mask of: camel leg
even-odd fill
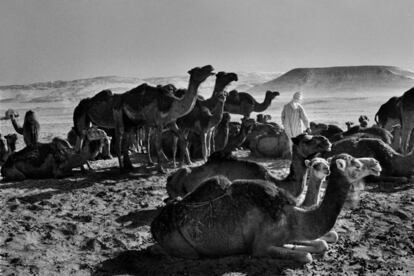
[[[336,243],[338,241],[339,237],[336,231],[332,230],[333,231],[330,231],[318,239],[326,241],[328,243]]]
[[[326,241],[319,239],[315,239],[317,240],[305,241],[294,241],[290,244],[284,245],[284,247],[290,249],[298,251],[320,254],[326,252],[329,248],[329,247]]]
[[[410,136],[412,130],[410,126],[411,126],[410,122],[407,120],[403,120],[401,128],[401,150],[404,155],[408,153],[407,151],[408,149],[408,143]]]
[[[114,113],[115,129],[115,148],[119,163],[119,165],[122,172],[124,169],[124,165],[122,157],[122,147],[124,131],[125,131],[124,128],[122,116],[122,111],[120,110],[114,110],[113,113]]]
[[[26,179],[25,175],[14,166],[6,168],[2,168],[2,175],[5,180],[10,181],[22,181]]]
[[[207,133],[205,132],[201,134],[201,140],[202,152],[203,160],[206,161],[207,161],[208,154],[207,143],[208,143],[207,138]]]
[[[123,159],[124,164],[124,168],[129,171],[133,169],[133,167],[132,163],[130,159],[128,150],[131,144],[131,134],[133,134],[129,131],[125,131],[123,137],[122,146],[121,144],[122,149]]]
[[[152,159],[151,153],[151,149],[150,142],[151,131],[150,127],[147,127],[145,133],[147,145],[146,150],[147,148],[147,159],[148,165],[153,165],[154,163]]]
[[[272,257],[280,259],[291,260],[293,260],[302,263],[308,263],[312,262],[312,255],[308,252],[299,251],[281,247],[273,246],[269,246],[264,253],[265,254],[260,254],[257,256],[263,256],[263,255]]]
[[[188,137],[189,133],[188,131],[184,131],[186,132],[179,136],[180,147],[181,147],[182,162],[184,162],[188,165],[191,165],[192,163],[190,157],[189,150],[189,146]]]
[[[157,168],[160,173],[164,173],[166,172],[162,165],[162,143],[162,127],[158,126],[155,131],[155,135],[156,147],[157,157],[158,161]]]
[[[174,135],[173,139],[172,152],[173,161],[174,167],[175,168],[177,167],[176,158],[177,149],[178,137]]]

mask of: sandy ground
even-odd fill
[[[20,182],[0,182],[0,189],[0,275],[414,275],[414,185],[396,186],[367,184],[365,190],[360,195],[360,203],[353,209],[343,210],[335,226],[340,238],[324,256],[317,256],[314,262],[305,266],[268,258],[260,259],[247,256],[236,256],[217,259],[186,260],[164,256],[151,249],[153,244],[149,225],[166,195],[165,187],[167,175],[159,175],[155,171],[139,168],[130,174],[120,175],[116,167],[117,163],[115,159],[107,161],[96,161],[91,164],[96,170],[87,174],[76,172],[73,177],[63,179],[31,180]],[[285,175],[289,164],[287,160],[260,160],[276,174]]]

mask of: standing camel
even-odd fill
[[[114,94],[109,90],[105,90],[99,93],[92,98],[83,99],[75,109],[74,114],[74,124],[78,137],[77,150],[79,150],[84,136],[84,130],[88,128],[91,122],[99,127],[115,129],[115,146],[121,170],[130,170],[133,168],[128,153],[129,139],[130,137],[129,132],[137,126],[150,126],[155,128],[155,137],[158,162],[158,171],[164,172],[161,162],[163,156],[161,146],[161,134],[164,127],[179,118],[189,113],[194,107],[197,96],[199,85],[212,75],[214,69],[210,64],[203,67],[196,67],[188,71],[190,77],[188,88],[182,98],[178,98],[169,90],[162,87],[154,87],[144,84],[122,94]]]
[[[245,92],[240,92],[233,90],[229,92],[225,107],[225,111],[233,114],[237,114],[242,115],[246,118],[249,118],[252,112],[262,112],[266,110],[271,104],[274,98],[281,94],[278,92],[267,91],[265,97],[264,101],[262,103],[258,103],[249,93]]]

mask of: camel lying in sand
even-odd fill
[[[240,180],[232,182],[224,177],[215,177],[204,182],[181,200],[173,201],[165,206],[151,224],[151,232],[158,245],[170,255],[187,258],[217,257],[240,254],[250,254],[254,256],[267,256],[276,258],[291,259],[304,263],[313,261],[311,253],[324,253],[328,248],[327,242],[320,240],[315,240],[332,229],[346,199],[348,190],[353,183],[368,175],[379,175],[381,170],[379,163],[374,158],[355,158],[345,153],[332,158],[325,197],[317,209],[305,210],[295,206],[295,202],[284,190],[277,187],[270,182],[259,180]]]
[[[208,178],[219,175],[223,175],[232,181],[238,179],[258,179],[271,181],[277,186],[285,189],[295,197],[298,197],[304,190],[303,178],[306,171],[305,160],[313,157],[319,153],[330,150],[331,145],[325,137],[302,134],[292,139],[293,147],[292,162],[290,168],[290,174],[283,180],[275,178],[266,168],[255,162],[238,160],[234,158],[224,156],[220,153],[216,153],[212,155],[207,163],[201,166],[190,168],[183,168],[178,170],[168,177],[166,186],[168,195],[172,198],[179,196],[183,196],[192,191]]]
[[[357,157],[364,157],[366,156],[376,158],[380,163],[383,168],[383,175],[378,179],[385,181],[399,182],[408,180],[404,177],[409,177],[414,174],[414,151],[405,156],[397,152],[389,145],[378,139],[365,138],[363,139],[347,139],[337,142],[332,145],[332,151],[324,154],[324,157],[328,157],[340,153],[347,153]]]
[[[42,178],[58,178],[70,175],[74,167],[80,167],[84,164],[86,164],[90,156],[90,151],[87,142],[81,153],[75,153],[75,151],[66,140],[55,137],[51,143],[39,143],[36,145],[30,147],[26,147],[10,156],[1,168],[1,173],[4,178],[9,181],[20,181],[29,178],[33,178],[37,179]]]

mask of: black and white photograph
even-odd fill
[[[292,276],[318,275],[377,276],[414,276],[414,0],[27,0],[0,0],[0,276],[192,275],[247,276],[275,275]]]

